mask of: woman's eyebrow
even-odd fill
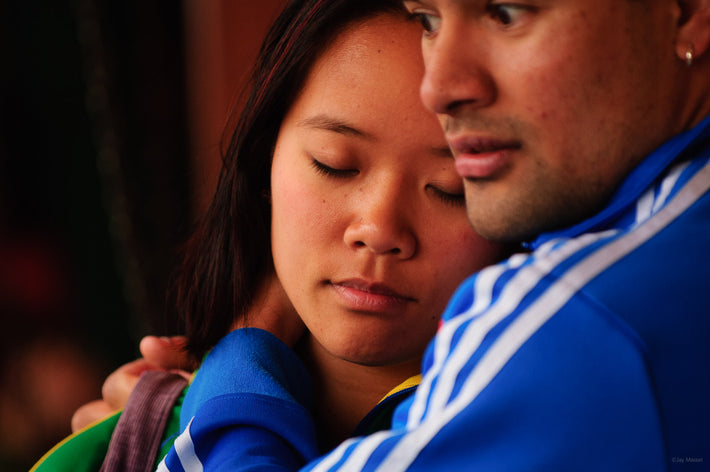
[[[376,141],[377,139],[374,135],[359,129],[344,120],[324,114],[319,114],[303,119],[297,123],[298,126],[308,128],[333,132],[347,136],[365,139],[371,141]],[[448,146],[435,146],[430,149],[431,154],[440,157],[449,158],[453,159],[453,154]]]
[[[344,120],[323,114],[319,114],[311,117],[306,118],[298,122],[298,126],[334,132],[348,136],[363,138],[369,140],[375,140],[376,138],[371,134],[357,128]]]

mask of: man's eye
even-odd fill
[[[412,12],[411,16],[419,22],[424,30],[426,35],[432,35],[439,31],[441,19],[433,15],[421,12]]]
[[[341,178],[350,177],[358,174],[360,172],[355,169],[337,169],[326,165],[312,157],[312,164],[317,173],[327,176],[332,177]]]
[[[504,26],[510,26],[520,19],[521,16],[530,10],[526,7],[521,5],[505,4],[490,4],[487,8],[488,15],[494,20]]]

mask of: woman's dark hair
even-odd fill
[[[267,276],[273,273],[271,246],[270,174],[273,150],[282,121],[303,86],[313,64],[338,34],[350,25],[384,13],[406,15],[399,0],[296,0],[288,3],[268,31],[252,73],[248,98],[222,151],[223,166],[213,200],[185,247],[184,259],[176,275],[171,293],[177,313],[183,320],[188,341],[187,349],[198,360],[227,333],[234,320],[246,315],[256,293]]]

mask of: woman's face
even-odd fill
[[[274,152],[271,178],[272,200],[272,249],[276,271],[286,292],[317,343],[334,357],[366,365],[390,365],[418,359],[437,328],[439,317],[455,288],[466,276],[501,257],[501,248],[478,237],[467,221],[462,186],[438,122],[419,102],[418,88],[423,72],[420,56],[418,26],[385,15],[352,28],[339,37],[314,65],[304,88],[282,123]]]

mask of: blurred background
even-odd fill
[[[102,380],[116,367],[138,356],[137,343],[144,334],[176,334],[178,324],[163,304],[168,279],[177,259],[177,249],[211,198],[219,167],[218,143],[229,110],[240,105],[240,94],[264,32],[285,0],[37,0],[1,0],[0,5],[0,307],[0,471],[26,471],[47,450],[70,432],[70,416],[79,405],[99,397]]]

